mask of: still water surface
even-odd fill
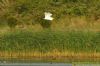
[[[51,63],[53,64],[49,63],[1,63],[0,66],[72,66],[72,64],[59,63]]]

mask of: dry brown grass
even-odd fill
[[[75,17],[67,16],[62,16],[64,17],[58,20],[54,19],[56,20],[52,21],[51,29],[57,31],[58,30],[62,31],[71,30],[87,30],[96,31],[100,31],[99,28],[100,30],[100,20],[96,21],[90,20],[86,20],[88,19],[84,16]],[[17,25],[15,29],[15,30],[18,29],[30,30],[31,29],[34,31],[39,31],[43,30],[42,26],[39,24],[36,24],[32,25],[27,25],[29,26],[25,25],[24,24],[24,28],[19,28]],[[7,26],[2,29],[0,29],[0,33],[4,33],[8,31],[9,31],[9,27]]]
[[[76,17],[64,16],[63,19],[60,19],[57,21],[54,20],[52,23],[52,30],[62,30],[66,31],[67,30],[87,30],[96,31],[100,31],[99,28],[100,30],[100,20],[97,21],[89,20],[84,16],[78,17]]]
[[[23,59],[50,59],[54,60],[65,59],[72,59],[83,60],[87,59],[100,60],[100,53],[94,53],[96,52],[92,53],[81,52],[75,53],[77,52],[72,52],[68,51],[67,53],[67,51],[63,52],[59,52],[58,50],[53,50],[52,52],[42,53],[37,51],[35,52],[0,52],[0,57],[3,58],[9,59],[10,58]]]

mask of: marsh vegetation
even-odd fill
[[[16,58],[24,56],[23,57],[47,57],[55,56],[58,57],[58,56],[68,57],[70,56],[71,58],[74,57],[74,58],[79,56],[80,58],[84,57],[89,58],[87,57],[99,59],[100,60],[100,17],[100,0],[0,0],[0,56],[3,57],[16,57]],[[53,15],[54,20],[49,23],[43,19],[44,17],[44,13],[46,12],[51,12]]]

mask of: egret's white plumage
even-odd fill
[[[51,20],[51,21],[55,18],[51,17],[52,15],[52,14],[48,12],[43,13],[45,14],[45,18],[43,19],[47,20]]]

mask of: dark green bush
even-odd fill
[[[52,21],[46,20],[42,20],[41,23],[40,23],[43,28],[50,28],[52,23]]]
[[[16,27],[17,23],[17,21],[14,17],[10,17],[10,19],[9,17],[7,21],[9,22],[7,22],[9,27],[11,28],[11,29]]]

